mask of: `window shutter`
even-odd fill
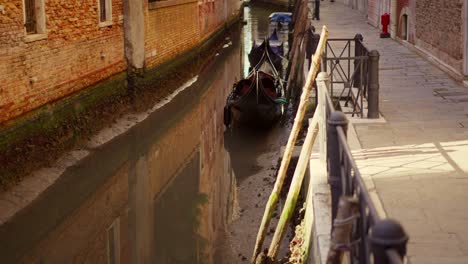
[[[100,10],[100,22],[104,22],[107,21],[106,10],[107,12],[106,7],[106,0],[99,0]]]
[[[25,0],[25,6],[26,20],[25,24],[26,32],[30,34],[38,33],[36,31],[36,22],[35,7],[36,9],[35,2],[37,0]]]

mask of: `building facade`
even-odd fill
[[[0,8],[0,123],[28,112],[45,104],[67,96],[83,88],[123,71],[127,67],[124,59],[123,34],[123,22],[122,1],[110,0],[98,1],[94,0],[74,1],[65,2],[57,0],[7,0]]]
[[[146,0],[85,0],[81,1],[37,0],[8,0],[0,6],[0,125],[9,126],[15,123],[15,118],[22,116],[49,104],[66,98],[89,87],[97,85],[111,77],[134,69],[145,72],[186,52],[200,44],[227,22],[237,16],[242,2],[234,0],[166,0],[162,1]]]
[[[412,46],[419,52],[428,57],[443,69],[455,78],[460,80],[467,79],[468,75],[468,1],[464,0],[440,0],[436,1],[430,0],[366,0],[367,4],[361,4],[361,6],[366,6],[367,10],[366,14],[369,24],[375,27],[381,28],[381,16],[386,13],[390,14],[390,26],[389,28],[392,38],[402,41],[405,44]],[[354,8],[359,0],[341,0],[346,4]]]
[[[414,43],[417,47],[433,56],[443,64],[449,71],[461,76],[467,76],[466,61],[467,50],[466,47],[466,26],[467,18],[465,12],[467,1],[461,0],[443,0],[437,1],[417,0],[415,4],[415,38]]]
[[[132,130],[99,147],[69,152],[57,167],[41,169],[16,186],[20,191],[34,187],[27,195],[18,195],[16,191],[2,193],[0,225],[0,254],[4,263],[215,263],[216,240],[233,216],[233,205],[236,185],[229,158],[224,148],[222,123],[224,102],[216,99],[226,97],[233,82],[241,77],[234,73],[240,69],[240,48],[222,54],[230,61],[225,65],[219,60],[205,65],[203,74],[221,76],[215,80],[207,78],[202,80],[207,89],[195,86],[195,91],[173,99],[183,108],[176,120],[154,116]],[[3,15],[8,14],[14,18],[8,23],[0,24],[2,55],[0,62],[2,88],[19,98],[21,79],[28,77],[26,70],[4,62],[3,54],[13,62],[26,56],[27,66],[45,75],[32,84],[45,83],[54,91],[54,80],[62,78],[76,91],[87,89],[82,80],[71,79],[72,70],[61,69],[55,65],[39,65],[49,63],[69,62],[73,69],[113,69],[109,73],[85,83],[89,85],[125,71],[130,67],[147,71],[157,70],[160,65],[192,49],[210,37],[238,14],[240,1],[220,0],[207,2],[211,9],[200,13],[202,2],[172,0],[157,2],[132,0],[112,4],[112,14],[100,11],[110,6],[95,6],[93,1],[69,1],[69,5],[48,0],[43,5],[46,22],[46,31],[23,24],[25,16],[21,16],[22,1],[4,5],[0,12],[3,22],[8,22]],[[93,11],[88,20],[72,18],[79,8]],[[193,105],[187,104],[189,95],[203,98]],[[10,34],[5,25],[15,25],[18,30]],[[99,54],[102,64],[96,64],[91,55]],[[80,75],[84,80],[91,76],[83,70]],[[116,54],[109,54],[108,46],[112,46]],[[28,206],[12,208],[12,204],[23,204]],[[113,67],[114,55],[119,67]],[[128,28],[142,23],[142,28]],[[48,15],[57,8],[55,17]],[[59,100],[59,96],[43,101]],[[121,14],[128,16],[123,23]],[[101,17],[110,20],[98,22]],[[205,25],[199,22],[207,17]],[[33,67],[41,67],[44,73]],[[29,78],[23,82],[29,85]],[[62,50],[70,50],[62,55]]]

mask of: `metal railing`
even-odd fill
[[[402,227],[397,221],[389,219],[381,219],[368,191],[360,172],[355,162],[347,141],[348,120],[343,112],[336,111],[328,91],[330,87],[330,79],[327,73],[323,72],[317,77],[318,95],[318,103],[316,112],[320,114],[319,129],[320,159],[327,164],[328,181],[331,191],[333,232],[338,224],[348,223],[351,231],[345,239],[346,243],[337,245],[335,249],[342,252],[347,252],[346,257],[349,263],[388,263],[393,264],[402,263],[406,253],[406,246],[408,238]],[[340,199],[345,197],[355,202],[357,212],[345,219],[337,219]]]
[[[352,39],[328,39],[322,65],[322,71],[330,73],[331,97],[338,97],[345,100],[344,105],[348,107],[351,102],[352,109],[349,113],[360,117],[364,117],[364,111],[365,107],[364,103],[365,98],[368,105],[368,118],[379,118],[379,106],[378,102],[379,80],[379,54],[377,50],[369,50],[363,43],[363,39],[362,35],[358,34]],[[338,95],[334,94],[335,87],[343,87]]]

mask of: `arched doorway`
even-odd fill
[[[401,31],[401,38],[406,41],[408,41],[409,29],[409,25],[408,16],[407,14],[403,14],[402,16]]]
[[[401,40],[408,41],[412,42],[412,33],[411,24],[412,15],[411,10],[407,7],[403,7],[400,12],[400,14],[398,22],[397,35]]]

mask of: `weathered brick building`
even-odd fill
[[[193,10],[197,10],[197,1],[189,0],[187,1],[178,1],[179,5],[167,5],[172,1],[158,1],[149,3],[145,20],[146,27],[145,34],[145,49],[146,65],[150,67],[161,63],[175,56],[185,50],[189,49],[199,43],[200,37],[198,22],[199,18],[198,13]]]
[[[12,192],[0,193],[0,253],[3,263],[138,263],[223,263],[215,260],[215,252],[219,246],[217,239],[233,218],[236,183],[229,156],[224,148],[223,110],[225,102],[217,99],[226,97],[233,82],[240,78],[240,47],[235,47],[222,52],[220,59],[211,61],[201,73],[210,73],[214,75],[202,80],[204,88],[196,85],[186,89],[192,90],[173,99],[174,104],[168,104],[160,109],[162,115],[180,112],[173,118],[163,118],[159,115],[150,116],[132,130],[97,148],[70,152],[55,166],[42,169],[14,188]],[[201,98],[193,104],[186,103],[195,96]]]
[[[240,69],[240,48],[224,54],[230,62],[224,65],[221,59],[206,65],[206,71],[222,78],[204,80],[204,85],[211,85],[217,89],[199,89],[178,99],[177,111],[190,110],[190,114],[159,120],[163,133],[152,119],[137,128],[137,133],[125,133],[102,148],[88,145],[86,150],[72,151],[59,160],[57,167],[40,169],[7,192],[0,192],[0,254],[4,263],[174,263],[176,258],[187,264],[201,258],[208,263],[215,263],[216,238],[230,219],[230,205],[235,182],[223,144],[222,113],[224,102],[215,99],[227,95],[232,83],[241,77],[233,72]],[[0,6],[0,99],[0,144],[2,139],[1,129],[14,126],[18,122],[29,122],[39,110],[54,112],[55,102],[72,100],[82,93],[97,93],[102,89],[117,89],[113,84],[125,83],[127,67],[143,71],[142,80],[175,58],[191,53],[223,29],[227,23],[237,17],[241,2],[237,0],[216,0],[212,1],[174,0],[151,2],[144,0],[115,1],[85,0],[81,1],[35,0],[34,10],[41,13],[25,14],[24,0],[14,0]],[[180,103],[188,101],[187,96],[202,97],[196,105]],[[201,193],[207,196],[207,201],[192,203]],[[76,108],[78,104],[58,104],[62,107]],[[174,114],[173,107],[163,110]],[[214,187],[222,182],[223,190]],[[188,109],[180,110],[180,104]]]
[[[56,106],[49,103],[69,100],[71,94],[76,95],[84,91],[89,92],[107,89],[111,91],[117,86],[125,86],[126,72],[128,68],[142,72],[154,72],[161,63],[167,62],[201,44],[226,23],[238,16],[241,2],[237,0],[168,0],[164,1],[142,0],[85,0],[81,1],[37,0],[8,0],[5,4],[0,3],[0,123],[4,129],[16,126],[18,122],[23,122],[36,118],[41,112],[53,112]],[[66,108],[77,104],[60,104]],[[23,121],[17,121],[21,115]]]
[[[466,79],[468,75],[468,5],[466,1],[460,0],[440,0],[436,1],[430,0],[364,0],[368,3],[361,3],[361,6],[367,6],[367,17],[369,24],[381,29],[381,23],[380,18],[385,13],[391,14],[391,20],[389,29],[392,37],[401,41],[405,44],[412,46],[422,54],[429,57],[438,65],[457,79]],[[358,0],[340,0],[352,7],[358,6]]]
[[[463,15],[465,6],[463,0],[442,0],[438,1],[422,0],[398,0],[394,5],[395,15],[392,16],[396,23],[396,31],[393,37],[412,45],[423,54],[431,58],[453,76],[459,79],[464,79],[467,74],[466,67],[464,67],[464,57],[467,52],[464,48],[464,39],[466,35],[466,19]]]
[[[463,50],[466,45],[466,40],[464,42],[464,37],[466,38],[466,13],[464,17],[464,3],[466,6],[466,1],[460,0],[441,0],[437,1],[421,0],[416,0],[416,10],[415,30],[416,36],[415,41],[415,45],[442,61],[448,69],[460,75],[467,75],[467,70],[463,65],[467,50]]]
[[[65,2],[57,0],[9,0],[1,7],[0,19],[0,123],[18,116],[50,102],[57,100],[115,74],[121,72],[125,69],[122,21],[122,1],[106,1],[106,8],[100,16],[100,9],[96,0],[72,1]]]

